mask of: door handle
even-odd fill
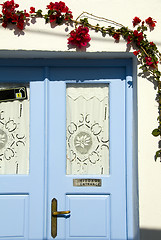
[[[57,211],[57,199],[55,198],[53,198],[51,204],[51,235],[54,239],[57,235],[57,216],[64,215],[66,215],[70,213],[70,211]]]
[[[57,212],[53,212],[54,217],[55,216],[60,215],[65,215],[70,213],[70,211],[55,211]]]

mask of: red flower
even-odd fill
[[[151,46],[155,46],[154,42],[149,42]]]
[[[14,9],[19,7],[19,5],[14,3],[14,0],[10,0],[12,1],[7,1],[2,4],[1,3],[0,5],[2,5],[3,10],[4,9],[7,9],[11,11],[15,10]]]
[[[19,20],[17,23],[17,27],[21,30],[23,30],[24,26],[24,20]]]
[[[136,38],[138,35],[138,31],[136,30],[134,30],[133,34]]]
[[[118,41],[120,40],[120,34],[116,33],[113,35],[113,38]]]
[[[68,39],[68,44],[74,45],[80,48],[87,45],[87,44],[91,39],[89,33],[88,35],[89,29],[86,27],[80,26],[74,30],[70,32],[70,37]]]
[[[132,53],[136,56],[139,54],[140,50],[136,51],[135,51]]]
[[[69,9],[65,4],[65,3],[61,1],[59,2],[52,3],[51,1],[49,5],[47,5],[47,9],[51,10],[52,11],[54,12],[49,12],[50,23],[51,22],[57,21],[55,22],[59,23],[59,20],[64,18],[64,20],[68,20],[73,18],[72,13]]]
[[[29,17],[30,16],[29,13],[26,12],[26,10],[24,10],[24,15],[25,17]]]
[[[66,6],[64,2],[60,1],[61,2],[56,2],[54,3],[50,2],[50,5],[46,6],[49,8],[47,9],[59,11],[64,13],[68,12],[69,8]]]
[[[15,9],[19,7],[19,5],[14,3],[14,0],[10,0],[12,1],[7,1],[2,4],[2,13],[3,13],[2,17],[3,17],[2,21],[2,25],[5,29],[7,27],[8,23],[16,24],[17,27],[21,30],[23,30],[24,26],[25,22],[26,23],[28,16],[29,18],[29,13],[27,13],[25,9],[23,13],[23,11],[16,11]]]
[[[35,13],[35,8],[34,7],[30,7],[30,11],[31,15],[33,13]]]
[[[132,35],[129,35],[127,38],[127,44],[130,44],[132,41]]]
[[[19,18],[17,14],[13,14],[12,19],[13,24],[14,22],[17,23],[18,22],[18,18]]]
[[[152,61],[152,58],[150,57],[145,57],[146,64],[151,67],[156,68],[158,63],[158,61]]]
[[[153,59],[150,57],[145,57],[146,63],[149,67],[150,66],[154,63],[151,61]]]
[[[133,34],[137,41],[137,44],[140,45],[140,43],[143,39],[143,34],[141,31],[139,34],[137,30],[134,30]]]
[[[68,11],[65,16],[65,19],[63,20],[67,20],[66,21],[73,18],[72,12],[70,11]]]
[[[140,23],[141,21],[141,19],[137,17],[136,16],[133,20],[133,27],[134,27]]]
[[[7,26],[7,22],[4,21],[2,24],[2,25],[5,29]]]
[[[156,21],[154,20],[150,17],[145,20],[145,21],[149,26],[152,30],[155,26]]]

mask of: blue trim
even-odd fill
[[[44,201],[43,226],[44,226],[43,231],[43,238],[46,239],[47,235],[47,224],[48,214],[50,213],[50,209],[48,205],[48,187],[47,183],[48,175],[48,161],[47,163],[48,157],[48,100],[49,102],[48,98],[49,86],[49,82],[48,78],[45,78],[44,83],[44,105],[46,115],[45,113],[44,116],[44,152]],[[45,76],[48,76],[48,68],[45,68]]]
[[[137,59],[128,54],[128,58],[106,59],[104,53],[102,55],[103,57],[101,59],[101,53],[93,55],[91,54],[83,55],[75,55],[69,54],[70,58],[63,58],[63,53],[60,57],[53,59],[35,59],[31,58],[25,59],[19,59],[15,58],[11,59],[7,58],[0,58],[0,70],[2,73],[0,77],[0,82],[8,82],[9,80],[15,82],[22,82],[22,77],[26,79],[25,82],[34,81],[44,81],[46,78],[50,80],[56,80],[50,74],[52,68],[56,69],[65,68],[69,68],[71,67],[76,70],[79,68],[99,67],[109,69],[107,68],[111,68],[119,70],[122,74],[122,80],[126,80],[126,92],[125,90],[126,112],[125,116],[126,122],[126,147],[125,151],[126,155],[126,174],[127,193],[126,197],[127,201],[127,235],[129,240],[139,240],[139,225],[138,202],[138,181],[137,172],[138,168],[137,161],[138,161],[137,156],[137,99],[136,60]],[[47,94],[48,96],[47,90],[48,80],[46,80],[45,100],[47,104],[48,99]],[[46,118],[45,121],[45,128],[48,132]],[[120,55],[119,54],[112,55],[116,57]],[[47,172],[43,174],[47,175]],[[106,58],[108,55],[106,53]],[[45,238],[46,233],[44,233]],[[10,71],[7,69],[10,68]]]
[[[127,59],[117,58],[119,59],[99,59],[99,61],[96,61],[96,59],[74,59],[74,62],[71,56],[71,58],[69,59],[31,59],[33,58],[27,59],[16,59],[7,58],[9,59],[4,58],[0,58],[0,66],[3,67],[28,67],[49,67],[53,66],[58,67],[86,67],[96,67],[94,66],[101,67],[117,67],[115,66],[122,67],[128,67],[129,64],[132,64],[132,60],[131,58]]]

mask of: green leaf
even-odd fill
[[[99,24],[96,24],[95,31],[98,32],[99,30]]]
[[[147,31],[147,27],[146,26],[142,26],[142,30],[145,31]]]
[[[40,9],[36,12],[41,13],[42,13],[42,10]]]
[[[53,14],[53,10],[48,10],[48,15],[52,15]]]
[[[159,129],[155,129],[152,131],[152,135],[156,137],[160,135],[160,130]]]
[[[36,13],[36,14],[38,17],[42,17],[42,10],[40,8]]]
[[[141,29],[140,25],[137,29],[137,31],[140,31]]]
[[[83,18],[85,19],[80,19],[80,21],[84,26],[88,26],[89,25],[88,18]]]
[[[156,74],[159,78],[161,76],[161,72],[160,71],[156,71]]]
[[[45,22],[46,24],[49,23],[49,18],[45,18]]]
[[[155,155],[155,160],[157,160],[158,156],[159,158],[161,154],[161,150],[158,150]]]
[[[61,16],[61,17],[56,18],[56,24],[61,25],[63,23],[64,17],[65,16]]]

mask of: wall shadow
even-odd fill
[[[161,240],[161,230],[151,229],[147,229],[141,228],[140,231],[140,240]]]

